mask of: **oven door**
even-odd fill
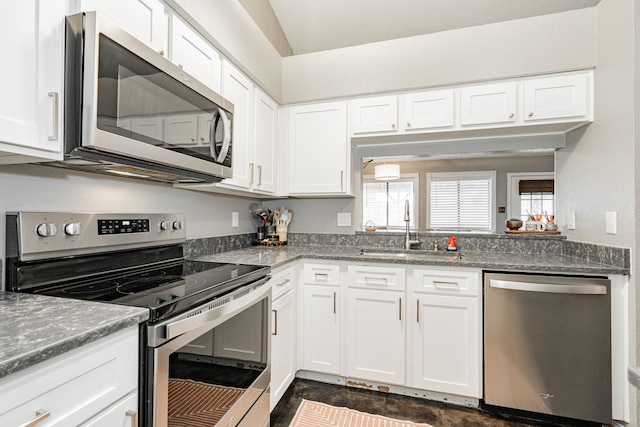
[[[233,105],[212,90],[148,47],[95,12],[68,16],[67,67],[67,87],[65,128],[66,154],[80,157],[89,155],[85,152],[105,154],[106,158],[121,156],[226,178],[232,177],[232,127]],[[68,145],[78,149],[72,151]]]
[[[269,425],[270,343],[270,323],[271,285],[265,279],[243,287],[226,296],[190,311],[188,317],[177,320],[168,320],[157,325],[149,326],[149,344],[146,348],[146,379],[143,387],[146,401],[144,425],[158,427],[185,425],[236,426],[250,419],[256,427]],[[164,336],[157,347],[152,346],[160,333]]]

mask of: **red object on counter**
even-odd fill
[[[457,251],[457,242],[456,244],[457,239],[456,236],[453,236],[449,239],[446,250],[449,251]]]

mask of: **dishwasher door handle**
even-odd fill
[[[567,284],[552,284],[536,283],[496,280],[492,279],[490,282],[490,287],[494,288],[511,290],[546,293],[571,294],[594,295],[607,295],[607,286],[594,284],[575,285]]]

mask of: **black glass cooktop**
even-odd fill
[[[17,275],[16,281],[20,286],[13,290],[43,295],[113,303],[150,308],[150,322],[163,319],[224,295],[240,287],[265,277],[269,271],[268,267],[253,265],[206,262],[184,260],[180,258],[172,258],[175,252],[162,249],[153,249],[143,256],[139,253],[102,255],[85,259],[58,260],[50,263],[32,265],[26,264],[16,268]]]

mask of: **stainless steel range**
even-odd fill
[[[140,425],[151,426],[196,425],[251,426],[268,425],[270,368],[269,354],[271,289],[269,282],[269,267],[201,262],[185,260],[182,246],[186,238],[184,214],[106,214],[21,212],[6,214],[6,290],[145,307],[150,310],[150,320],[140,327]]]

